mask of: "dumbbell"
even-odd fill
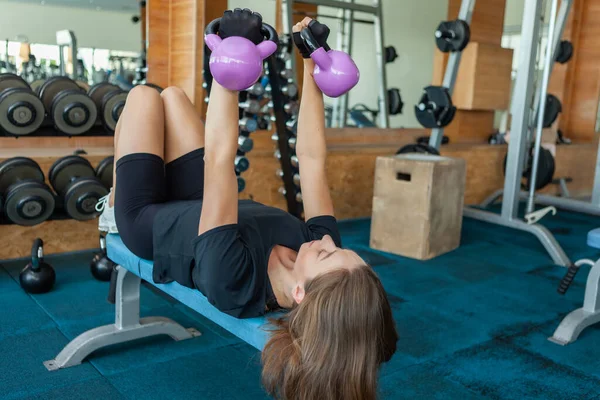
[[[295,196],[296,201],[300,203],[302,202],[302,196],[301,192],[297,192]],[[284,187],[280,187],[278,190],[278,191],[281,195],[285,197],[287,193],[287,192]]]
[[[300,187],[300,175],[297,173],[296,172],[293,176],[293,181],[296,186]],[[284,175],[283,170],[279,169],[278,171],[277,169],[277,175],[279,178],[283,179]]]
[[[17,136],[28,135],[36,131],[43,123],[45,116],[44,106],[40,100],[25,81],[20,77],[16,75],[8,73],[0,74],[0,126],[6,133]]]
[[[297,156],[296,155],[292,155],[290,158],[290,162],[293,167],[297,169],[298,169],[299,165],[299,160]],[[276,150],[273,156],[279,160],[281,160],[281,154],[279,150]]]
[[[108,189],[112,188],[113,181],[114,156],[109,156],[102,160],[95,169],[95,175],[102,184]]]
[[[262,85],[261,83],[256,83],[253,85],[247,90],[249,94],[253,95],[258,97],[263,95],[265,93],[265,89]]]
[[[294,116],[298,114],[299,110],[299,105],[297,102],[293,101],[289,102],[284,105],[284,111],[288,114]]]
[[[56,192],[63,200],[63,207],[68,216],[76,220],[87,220],[95,218],[98,214],[95,207],[99,199],[108,194],[108,190],[95,175],[95,172],[89,161],[82,157],[74,155],[70,155],[56,160],[49,170],[49,179],[52,186]]]
[[[235,170],[240,173],[244,172],[248,170],[250,165],[249,161],[246,157],[242,156],[236,156],[234,163],[235,166]]]
[[[53,213],[55,206],[55,198],[50,188],[44,183],[45,179],[44,174],[39,166],[34,160],[23,157],[15,157],[4,161],[0,163],[0,192],[3,196],[5,200],[3,210],[7,219],[13,223],[24,226],[31,226],[36,225],[48,219]]]
[[[255,119],[246,117],[244,117],[239,120],[239,125],[241,129],[250,133],[256,131],[258,128],[258,123]]]
[[[124,108],[127,97],[127,92],[115,85],[106,82],[102,82],[92,86],[87,93],[96,105],[102,122],[105,128],[109,133],[113,133],[116,128],[117,122]]]
[[[52,119],[56,128],[60,131],[68,135],[80,135],[90,130],[96,121],[98,111],[95,103],[76,82],[66,77],[53,77],[43,83],[38,89],[38,95],[45,107],[47,113]]]
[[[253,148],[253,140],[250,138],[246,136],[239,136],[238,139],[238,149],[242,152],[246,153],[250,152]]]
[[[256,114],[260,111],[261,107],[259,102],[255,100],[247,100],[247,101],[240,103],[239,104],[239,108],[243,109],[247,112],[251,114]]]
[[[246,186],[246,182],[245,181],[241,176],[237,176],[238,192],[239,193],[240,193],[244,190]]]
[[[284,79],[289,79],[293,78],[293,70],[291,69],[283,69],[282,71],[281,69],[280,76]]]

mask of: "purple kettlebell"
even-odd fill
[[[216,34],[221,18],[217,18],[206,27],[205,43],[212,52],[209,62],[210,71],[214,78],[219,84],[228,89],[238,91],[246,89],[253,85],[263,73],[263,60],[273,54],[277,49],[277,34],[271,26],[263,23],[261,32],[268,38],[257,45],[245,38],[234,36],[222,39]]]
[[[360,73],[356,65],[350,56],[344,52],[322,47],[317,42],[309,28],[304,28],[301,32],[301,37],[311,52],[310,56],[316,64],[313,75],[315,81],[317,85],[325,95],[333,98],[338,97],[346,93],[359,83]]]

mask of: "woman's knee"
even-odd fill
[[[128,94],[126,102],[126,106],[134,107],[155,108],[162,108],[162,101],[160,93],[156,89],[143,85],[138,85],[131,89]]]
[[[164,103],[167,104],[173,102],[180,102],[184,101],[191,104],[191,102],[187,96],[184,90],[178,87],[174,86],[170,86],[162,91],[160,95]]]

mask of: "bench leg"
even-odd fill
[[[557,344],[564,345],[574,342],[585,328],[600,322],[600,261],[594,264],[588,276],[585,293],[585,298],[583,307],[573,311],[565,317],[553,335],[549,340]]]
[[[178,341],[199,336],[201,333],[194,328],[186,329],[171,319],[160,317],[139,318],[140,302],[139,303],[141,278],[118,266],[115,312],[115,323],[92,329],[83,333],[74,339],[58,354],[54,360],[45,361],[44,364],[48,370],[52,371],[80,364],[88,356],[96,350],[112,345],[156,335],[167,335]]]

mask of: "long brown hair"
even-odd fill
[[[395,351],[398,337],[389,302],[379,279],[370,266],[364,265],[356,268],[334,270],[318,276],[305,284],[305,296],[302,302],[294,307],[285,317],[271,321],[274,327],[271,336],[262,353],[263,370],[262,375],[263,384],[267,392],[275,398],[289,400],[368,400],[377,398],[377,381],[379,365],[390,359]]]

